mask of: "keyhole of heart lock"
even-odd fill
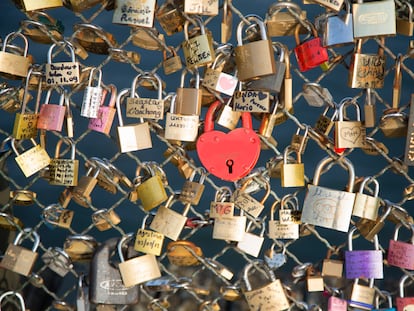
[[[233,172],[232,168],[234,164],[234,161],[232,159],[228,159],[226,162],[227,167],[228,165],[229,174],[232,174]]]

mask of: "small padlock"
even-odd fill
[[[224,0],[223,5],[222,17],[221,26],[221,43],[225,44],[229,41],[232,35],[233,23],[233,13],[231,9],[229,9],[229,2],[233,0]]]
[[[62,41],[53,44],[49,49],[47,56],[47,63],[45,66],[45,81],[48,86],[63,85],[71,85],[80,83],[79,64],[76,60],[73,45],[68,41]],[[54,47],[58,46],[63,49],[68,48],[71,56],[71,61],[65,62],[52,63],[52,59]]]
[[[64,244],[64,251],[68,254],[72,261],[79,262],[90,261],[94,255],[94,253],[97,248],[98,244],[94,237],[87,235],[70,235],[65,238]]]
[[[163,69],[165,74],[168,75],[172,74],[182,69],[182,62],[180,57],[177,53],[174,47],[170,46],[165,50],[163,52]]]
[[[235,91],[233,98],[233,108],[235,111],[253,113],[268,113],[270,109],[270,93],[266,91],[260,91],[243,89],[241,81],[239,90]]]
[[[300,24],[297,25],[295,31],[295,36],[296,46],[294,49],[294,51],[300,72],[304,72],[313,68],[317,67],[322,64],[328,61],[329,59],[328,53],[326,48],[322,46],[321,40],[318,36],[317,31],[314,25],[308,21],[306,24],[309,26],[310,31],[313,38],[307,41],[301,42],[299,36]]]
[[[331,94],[328,89],[323,87],[319,84],[314,82],[303,83],[303,96],[309,106],[314,107],[323,107],[324,105],[331,106],[333,105],[333,99]]]
[[[287,309],[290,305],[286,296],[282,282],[276,278],[272,270],[268,267],[265,264],[262,260],[256,259],[245,266],[243,270],[243,275],[242,279],[245,286],[243,294],[251,311],[252,310],[274,311],[278,311]],[[259,267],[263,269],[257,271],[264,271],[266,278],[270,281],[265,285],[255,289],[253,289],[248,279],[250,271],[256,267]]]
[[[191,204],[185,204],[184,209],[181,214],[169,208],[177,201],[174,195],[171,195],[165,204],[159,207],[155,216],[151,223],[150,227],[151,229],[160,233],[172,240],[176,241],[178,238],[187,220],[186,216],[190,210]]]
[[[228,187],[222,186],[224,187],[221,187],[216,191],[214,201],[211,202],[210,207],[209,217],[211,218],[230,217],[234,215],[234,204],[231,200],[232,196],[232,192],[230,188]]]
[[[30,275],[35,264],[38,256],[37,252],[40,242],[40,237],[38,233],[31,228],[25,228],[18,233],[13,243],[8,246],[2,259],[0,263],[0,267],[17,273],[26,277]],[[32,236],[34,240],[33,246],[31,250],[25,248],[20,245],[25,238]]]
[[[41,105],[40,109],[39,116],[37,123],[37,128],[41,130],[56,131],[61,132],[63,125],[65,117],[66,110],[69,106],[69,101],[66,93],[63,89],[59,90],[61,91],[60,97],[59,104],[49,104],[52,90],[52,88],[47,91],[45,103]]]
[[[104,106],[104,102],[101,102],[97,113],[97,117],[89,119],[88,129],[103,133],[109,135],[115,115],[116,111],[115,107],[117,95],[117,89],[115,85],[111,84],[108,87],[110,91],[111,95],[108,106]]]
[[[295,29],[298,24],[300,25],[302,21],[306,19],[307,13],[297,4],[293,2],[287,1],[279,1],[272,4],[269,8],[266,14],[265,21],[267,28],[268,33],[270,37],[279,36],[285,36],[294,35]],[[306,33],[306,28],[301,26],[301,33]],[[285,11],[281,11],[285,9]]]
[[[276,252],[274,248],[276,244],[277,243],[273,242],[271,248],[266,250],[264,253],[264,259],[267,265],[272,269],[277,269],[284,265],[287,261],[286,250],[284,243],[281,248],[281,251]]]
[[[265,113],[262,115],[262,119],[258,131],[259,134],[268,139],[274,138],[272,136],[272,135],[274,127],[286,121],[288,118],[285,114],[283,109],[281,108],[280,99],[276,96],[274,96],[273,101],[273,102],[270,107],[272,112],[270,113]]]
[[[282,223],[281,219],[277,220],[274,219],[274,215],[276,208],[279,203],[280,207],[280,211],[282,209],[282,205],[286,201],[275,201],[272,205],[270,211],[270,219],[268,222],[268,237],[271,239],[299,239],[299,224],[294,222],[288,223]]]
[[[258,257],[262,247],[264,240],[265,226],[265,222],[261,223],[260,235],[255,234],[250,231],[251,226],[254,222],[250,221],[246,228],[246,230],[243,236],[243,239],[237,243],[237,248],[245,253],[257,258]]]
[[[329,188],[319,186],[319,182],[320,176],[324,168],[332,162],[336,163],[334,159],[328,156],[321,160],[318,164],[316,168],[313,180],[313,184],[308,184],[308,192],[305,198],[302,213],[301,222],[345,232],[347,232],[349,228],[355,198],[355,194],[353,191],[355,180],[355,174],[354,167],[351,161],[345,157],[341,158],[342,164],[344,164],[348,171],[348,180],[347,191],[334,190]]]
[[[228,215],[215,218],[214,221],[213,231],[212,238],[221,240],[230,241],[242,241],[245,233],[246,224],[247,218],[244,214],[243,210],[240,210],[240,216],[234,215]]]
[[[234,103],[233,105],[233,97],[230,97],[227,101],[227,103],[223,105],[222,106],[218,113],[217,119],[217,124],[218,124],[230,130],[234,130],[236,127],[238,123],[241,116],[241,112],[233,110]]]
[[[36,143],[35,139],[29,139],[34,146],[20,154],[17,150],[15,139],[12,139],[11,145],[13,150],[16,155],[15,160],[25,176],[29,177],[43,169],[47,167],[50,162],[50,158],[46,150]]]
[[[182,189],[179,196],[179,200],[185,204],[198,205],[200,201],[205,188],[204,181],[205,181],[206,173],[203,168],[195,169],[189,179],[184,182]],[[198,183],[195,180],[196,174],[200,175]]]
[[[359,191],[356,195],[353,211],[352,215],[359,217],[369,219],[375,221],[378,216],[378,211],[380,204],[380,200],[378,196],[379,194],[379,184],[377,180],[373,177],[366,177],[360,185]],[[373,195],[363,194],[366,185],[368,185],[372,183],[374,184],[374,188]]]
[[[186,20],[182,13],[184,9],[184,5],[183,0],[174,0],[170,2],[165,2],[160,5],[155,14],[156,18],[160,25],[167,35],[171,36],[175,33],[183,31],[184,25]]]
[[[163,119],[164,115],[164,101],[162,97],[162,82],[160,77],[156,74],[145,72],[137,75],[133,80],[131,87],[130,97],[127,99],[126,112],[126,117],[132,118],[151,119],[158,120]],[[157,90],[157,98],[143,98],[138,95],[136,91],[137,87],[143,84],[144,81],[149,81],[150,83],[154,83]]]
[[[344,263],[343,260],[337,259],[333,259],[331,258],[334,253],[331,249],[328,249],[326,258],[323,261],[322,267],[322,271],[321,273],[323,277],[342,278],[343,268]]]
[[[16,113],[12,134],[15,139],[21,139],[36,138],[37,134],[37,123],[39,115],[39,109],[41,90],[41,78],[38,85],[36,101],[35,106],[33,113],[26,112],[26,105],[28,100],[29,84],[30,77],[36,72],[31,68],[30,68],[27,76],[23,95],[21,112]]]
[[[76,160],[76,144],[72,139],[67,137],[63,137],[57,142],[55,151],[55,155],[53,159],[51,159],[49,166],[49,184],[54,185],[71,186],[75,186],[78,184],[78,180],[79,160]],[[65,142],[70,148],[70,159],[62,159],[60,150],[63,142]]]
[[[92,222],[99,231],[105,231],[110,229],[117,225],[121,222],[121,219],[114,209],[106,210],[108,209],[100,209],[96,211],[91,215],[92,221]]]
[[[328,139],[329,135],[329,134],[335,123],[334,122],[337,118],[338,114],[338,110],[337,109],[333,109],[333,113],[331,117],[328,116],[328,113],[331,108],[335,108],[335,107],[328,105],[327,105],[323,113],[319,116],[314,128],[318,133],[323,135],[324,139]]]
[[[305,184],[304,165],[301,161],[301,156],[300,152],[294,151],[290,147],[286,147],[284,151],[284,159],[283,163],[281,167],[281,187],[303,187]],[[296,153],[296,163],[288,163],[287,159],[290,153]]]
[[[68,254],[62,249],[58,247],[49,247],[45,253],[41,257],[43,261],[47,266],[51,270],[63,278],[73,267],[72,262]]]
[[[347,300],[343,299],[343,297],[337,297],[333,295],[329,297],[328,302],[328,311],[346,311],[348,310],[347,305],[348,307],[348,303]],[[338,291],[334,291],[334,294],[339,291],[341,290],[336,290]]]
[[[51,225],[52,230],[55,226],[67,229],[70,229],[71,224],[74,216],[74,212],[70,210],[62,208],[59,204],[51,204],[44,208],[42,212],[42,217],[47,223]]]
[[[391,206],[388,206],[383,214],[378,216],[375,221],[364,218],[361,218],[356,224],[357,227],[362,236],[369,241],[373,241],[374,237],[382,230],[385,224],[385,222],[390,216],[390,214],[393,209]]]
[[[133,26],[146,27],[153,27],[153,24],[156,6],[156,0],[149,0],[144,3],[131,1],[127,0],[117,0],[114,11],[112,22],[118,24]]]
[[[279,217],[281,225],[282,224],[301,224],[301,212],[299,209],[299,204],[298,199],[295,195],[291,194],[286,194],[288,195],[283,196],[280,202]]]
[[[23,77],[27,77],[28,71],[31,64],[31,60],[28,56],[28,43],[27,39],[23,34],[19,33],[12,32],[7,35],[4,40],[2,44],[2,49],[0,52],[0,73],[4,74],[6,77],[14,79],[20,79]],[[17,37],[21,38],[24,43],[24,49],[21,55],[9,52],[6,51],[10,42]]]
[[[235,54],[235,59],[237,70],[237,75],[240,81],[245,82],[276,73],[276,68],[273,50],[271,41],[267,37],[267,33],[263,21],[254,16],[248,16],[245,20],[257,24],[260,30],[260,40],[243,44],[242,32],[243,28],[246,24],[246,22],[242,20],[238,25],[237,30],[237,46],[234,50]],[[259,58],[256,56],[258,53],[262,56]]]
[[[119,259],[120,257],[119,269],[123,283],[127,288],[161,277],[161,273],[155,256],[151,254],[147,254],[139,256],[125,260],[124,255],[122,249],[123,245],[128,243],[128,241],[132,239],[134,235],[133,233],[129,233],[120,239],[117,246]]]
[[[80,178],[77,185],[71,189],[72,197],[76,203],[84,207],[88,207],[91,203],[91,194],[98,182],[97,178],[100,172],[100,167],[94,168],[92,165],[87,171],[85,175]]]
[[[195,266],[202,264],[197,257],[203,257],[203,253],[200,247],[196,246],[193,242],[186,240],[179,240],[177,241],[173,241],[168,243],[167,248],[167,256],[170,263],[180,267]]]
[[[399,8],[396,13],[397,14],[396,19],[396,33],[408,36],[412,36],[414,31],[414,27],[413,16],[414,13],[412,4],[408,1],[402,1],[402,7]]]
[[[90,70],[88,85],[85,90],[84,96],[83,97],[81,110],[80,115],[84,117],[91,118],[98,118],[98,113],[101,103],[104,99],[103,94],[104,96],[104,91],[102,87],[101,88],[102,73],[101,69],[95,68],[95,67]],[[92,86],[92,83],[96,74],[98,75],[98,81],[96,86]]]
[[[291,150],[295,151],[302,155],[303,155],[307,145],[307,143],[309,139],[309,125],[305,125],[304,129],[299,126],[296,131],[296,132],[292,137],[290,144],[290,146]],[[303,134],[301,134],[301,130],[304,130]]]
[[[254,177],[251,177],[244,181],[243,180],[242,186],[234,192],[233,197],[235,207],[240,208],[253,217],[257,218],[260,214],[264,208],[264,204],[270,194],[271,189],[270,184],[266,179],[262,177],[260,178],[264,185],[265,191],[264,195],[260,201],[257,200],[246,191],[247,187],[254,181]]]
[[[201,15],[214,16],[218,15],[219,8],[219,4],[218,1],[194,0],[184,0],[184,13],[187,14],[196,14]],[[201,309],[199,310],[203,310],[205,309]]]
[[[324,281],[322,277],[320,272],[316,270],[316,269],[311,263],[306,269],[306,279],[307,291],[310,292],[320,292],[324,291]]]
[[[164,240],[164,235],[157,232],[151,230],[145,229],[146,225],[146,222],[148,218],[149,214],[147,214],[143,219],[142,226],[138,229],[135,240],[134,248],[136,251],[148,254],[152,254],[156,256],[160,256]]]
[[[121,101],[123,97],[133,90],[126,89],[119,91],[116,101],[116,106],[119,126],[117,128],[120,149],[122,153],[130,152],[139,150],[152,148],[152,143],[149,126],[148,122],[143,121],[140,123],[129,125],[124,125],[122,114],[121,105]]]
[[[109,49],[118,45],[114,37],[111,33],[107,32],[99,26],[86,23],[81,23],[73,25],[73,32],[74,43],[76,44],[88,52],[103,55],[109,55]]]
[[[410,240],[410,243],[399,241],[398,240],[399,231],[402,225],[403,224],[398,224],[395,228],[394,235],[393,239],[389,241],[389,245],[387,259],[388,264],[394,266],[410,270],[414,270],[414,264],[413,260],[414,256],[414,247],[413,234]],[[412,227],[410,227],[410,228],[412,232]]]
[[[376,104],[376,96],[375,91],[370,88],[366,88],[366,93],[364,107],[364,126],[367,128],[371,127],[375,127],[377,118],[376,107],[375,102]]]
[[[155,28],[141,27],[133,27],[131,29],[132,43],[137,46],[150,51],[155,50],[163,51],[166,45],[164,35]]]
[[[379,250],[379,244],[377,235],[375,235],[374,240],[375,250],[361,250],[355,251],[352,244],[353,236],[354,232],[358,229],[356,227],[352,227],[348,234],[348,249],[345,253],[345,272],[348,279],[366,278],[373,279],[383,279],[383,256],[381,250]]]
[[[180,86],[176,89],[175,108],[175,113],[182,115],[200,115],[201,111],[202,91],[200,88],[200,78],[199,73],[197,69],[190,70],[188,69],[184,69],[181,74]],[[195,87],[184,87],[185,79],[187,73],[192,73],[195,77]]]
[[[369,286],[359,284],[359,279],[357,278],[354,282],[352,289],[351,296],[349,302],[349,306],[365,310],[372,310],[374,306],[373,307],[375,296],[374,279],[369,279]]]

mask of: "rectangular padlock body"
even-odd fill
[[[382,88],[384,85],[385,65],[386,57],[376,54],[369,54],[355,53],[351,61],[348,78],[348,86],[352,88]]]
[[[16,55],[8,52],[0,51],[0,72],[2,72],[13,75],[21,77],[26,77],[28,73],[29,65],[30,67],[30,62],[29,58],[20,55]]]
[[[334,46],[346,44],[350,44],[354,42],[353,29],[353,14],[347,14],[343,16],[334,16],[328,17],[327,21],[327,25],[322,40],[323,46]]]
[[[200,115],[201,111],[202,97],[202,90],[195,88],[183,88],[179,87],[176,91],[175,111],[177,114],[190,115]]]

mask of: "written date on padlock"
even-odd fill
[[[75,63],[69,63],[61,62],[63,63],[46,64],[46,82],[48,85],[53,84],[74,84],[79,83],[78,76],[79,78],[79,64]]]
[[[147,230],[139,229],[137,233],[137,237],[135,241],[135,249],[142,250],[157,250],[161,248],[162,248],[162,244],[164,237],[162,234],[155,232]]]

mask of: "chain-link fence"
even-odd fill
[[[357,43],[352,34],[352,17],[337,8],[324,15],[328,4],[257,1],[184,1],[158,2],[152,27],[152,1],[119,1],[116,12],[111,1],[63,1],[67,7],[28,12],[24,10],[56,2],[26,0],[2,3],[0,71],[3,77],[0,92],[1,146],[0,151],[2,290],[21,294],[29,310],[119,309],[148,310],[248,310],[320,310],[372,309],[374,295],[385,304],[388,293],[400,311],[411,301],[399,299],[399,282],[413,270],[410,205],[412,197],[411,156],[410,88],[412,81],[410,2],[374,1],[368,11],[359,14],[363,4],[348,4],[357,20],[363,43],[359,56],[371,53],[357,65],[351,64]],[[247,76],[242,92],[231,100],[233,79],[219,89],[207,74],[207,64],[199,66],[201,95],[191,89],[198,85],[192,69],[183,77],[186,91],[180,90],[181,62],[199,62],[208,57],[197,47],[200,27],[206,32],[205,45],[215,46],[217,76],[220,69],[234,76]],[[49,101],[61,115],[62,130],[37,129],[34,143],[12,128],[24,102],[28,100],[26,113],[33,113],[38,97],[41,109]],[[232,110],[254,110],[252,128],[260,135],[260,155],[257,162],[251,142],[242,142],[247,131],[223,139],[218,145],[211,144],[203,149],[200,137],[213,118],[217,131],[228,132],[241,115]],[[268,72],[266,44],[235,53],[238,22],[246,23],[239,34],[244,45],[260,39],[260,22],[256,18],[264,20],[276,55],[279,84],[262,78],[254,81],[255,70]],[[295,29],[304,43],[307,31],[315,36],[316,27],[325,44],[346,43],[303,54],[305,66],[326,52],[329,59],[312,65],[313,70],[301,70],[295,57]],[[120,102],[91,121],[84,101],[100,103],[99,82],[107,94],[104,104]],[[28,53],[33,57],[29,80],[19,73],[26,60],[19,58],[18,66],[6,65],[24,50],[20,33],[28,39]],[[377,26],[368,41],[363,33],[373,23],[389,19],[397,28],[396,36]],[[47,151],[54,164],[27,155],[39,146]],[[11,310],[19,307],[15,295],[5,296],[1,306]],[[69,46],[74,48],[81,75],[75,76],[76,64],[55,64],[72,61]],[[184,46],[183,22],[188,20],[191,44]],[[368,250],[372,252],[349,253],[348,235],[354,240],[353,251]],[[351,88],[347,78],[354,69],[353,83],[369,83]],[[78,176],[70,176],[74,165],[70,158],[78,160]],[[187,14],[213,11],[218,3],[218,15]],[[115,117],[105,129],[104,115]],[[351,25],[351,38],[341,31]],[[243,127],[248,127],[248,114],[243,114]],[[218,106],[214,114],[206,114],[210,106]],[[289,82],[292,90],[292,108],[289,104]],[[226,168],[213,169],[224,159]],[[201,110],[193,103],[201,96]],[[114,108],[121,108],[122,124]],[[126,262],[119,269],[120,252]],[[140,74],[136,88],[131,82]],[[239,167],[238,160],[252,164]],[[230,158],[216,157],[230,152]],[[253,61],[244,68],[240,62]],[[163,80],[157,86],[156,74]]]

